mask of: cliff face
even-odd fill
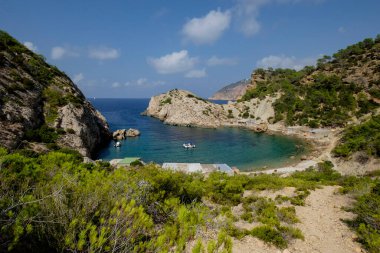
[[[28,143],[37,142],[49,143],[51,147],[53,144],[63,147],[68,147],[76,149],[84,156],[93,156],[99,147],[109,140],[110,134],[106,120],[85,98],[79,89],[66,75],[44,61],[43,57],[32,52],[6,33],[1,31],[0,33],[0,144],[10,149],[14,149],[23,146],[28,146]]]
[[[262,125],[267,123],[273,119],[274,115],[272,104],[276,98],[268,97],[263,100],[254,99],[250,101],[238,103],[232,102],[223,105],[215,104],[200,98],[187,91],[181,90],[172,90],[167,93],[152,97],[146,111],[146,115],[158,118],[167,124],[176,125],[214,128],[222,126],[228,126],[245,127],[257,130],[262,129]]]
[[[187,91],[181,90],[172,90],[167,93],[152,97],[146,112],[148,116],[156,117],[165,123],[173,125],[209,127],[211,128],[220,126],[222,121],[227,120],[227,114],[221,105],[217,105],[197,97],[193,94]]]
[[[251,83],[251,79],[246,79],[230,84],[226,86],[219,90],[215,93],[213,95],[210,99],[215,100],[236,100],[240,98],[241,96],[245,94],[246,90],[250,87]]]

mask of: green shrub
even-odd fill
[[[169,97],[165,99],[161,101],[160,102],[160,106],[162,106],[166,104],[171,104],[172,102],[172,101],[171,97]]]
[[[379,252],[380,246],[380,182],[378,181],[372,188],[371,192],[358,197],[357,201],[354,206],[353,211],[357,216],[350,224],[356,231],[359,237],[359,241],[367,248],[369,252]]]
[[[40,142],[49,143],[53,143],[58,139],[59,135],[55,130],[54,128],[51,128],[45,125],[43,125],[39,128],[34,130],[29,130],[25,132],[25,139],[29,141]]]
[[[340,142],[333,150],[334,155],[340,157],[348,157],[354,153],[358,151],[364,151],[371,156],[380,157],[380,116],[372,116],[369,120],[363,123],[356,126],[352,126],[346,129]]]
[[[253,229],[250,232],[251,235],[260,239],[266,242],[274,245],[277,247],[282,249],[287,247],[288,243],[287,242],[279,231],[272,227],[265,225],[267,226],[260,226]]]

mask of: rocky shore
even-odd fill
[[[294,160],[291,165],[273,170],[264,170],[263,173],[290,173],[296,171],[304,170],[322,161],[329,160],[333,162],[337,170],[344,174],[363,174],[367,171],[375,170],[379,165],[378,161],[371,159],[365,163],[360,163],[357,159],[345,160],[341,158],[336,158],[331,155],[331,152],[336,145],[341,135],[343,129],[337,128],[321,128],[315,129],[304,126],[297,126],[289,127],[285,126],[283,122],[273,123],[274,115],[274,110],[272,104],[276,101],[277,97],[266,97],[261,100],[253,99],[249,101],[241,102],[231,102],[222,105],[213,103],[198,97],[194,94],[188,91],[175,89],[168,92],[151,98],[148,108],[144,113],[149,116],[157,118],[166,124],[182,126],[195,127],[215,128],[224,127],[236,127],[249,129],[256,132],[266,132],[269,134],[279,134],[299,138],[307,142],[310,146],[310,152],[299,160]]]

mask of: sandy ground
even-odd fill
[[[300,240],[296,240],[289,245],[288,249],[280,250],[272,246],[270,246],[257,239],[250,236],[246,236],[241,240],[234,239],[233,243],[233,252],[242,253],[250,252],[255,253],[336,253],[365,252],[358,243],[353,240],[357,237],[340,219],[352,219],[354,214],[343,211],[341,207],[349,206],[352,201],[347,195],[343,195],[335,194],[338,188],[335,186],[328,186],[314,191],[307,198],[305,206],[297,206],[296,211],[297,215],[301,222],[296,226],[302,230],[305,237],[304,241]]]

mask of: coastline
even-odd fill
[[[300,160],[283,167],[279,167],[271,169],[266,169],[250,171],[241,171],[241,174],[271,174],[275,173],[282,174],[287,174],[308,169],[309,167],[313,167],[320,162],[327,160],[333,161],[331,156],[331,152],[339,138],[342,129],[338,128],[319,128],[315,129],[304,126],[297,126],[287,127],[282,124],[268,124],[268,129],[267,134],[277,134],[297,138],[305,142],[310,145],[310,151]]]

